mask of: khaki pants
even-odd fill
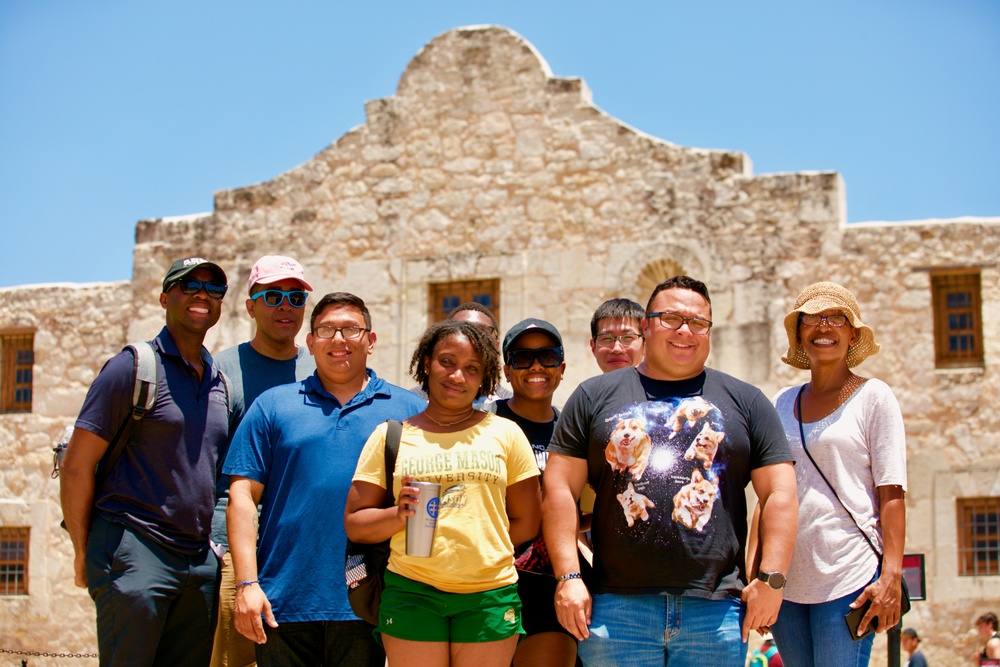
[[[211,663],[211,667],[252,667],[256,666],[255,644],[237,631],[234,624],[233,608],[235,595],[235,581],[231,555],[228,551],[223,557],[220,580],[218,624],[215,632]]]

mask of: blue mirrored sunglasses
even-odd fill
[[[257,293],[251,296],[252,301],[262,297],[265,304],[272,307],[278,306],[287,298],[288,304],[295,308],[301,308],[305,306],[308,293],[302,290],[284,291],[269,289]]]

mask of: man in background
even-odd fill
[[[590,328],[592,337],[590,343],[591,351],[603,373],[631,366],[636,366],[642,361],[645,349],[641,325],[645,314],[642,306],[634,301],[624,298],[615,298],[606,301],[600,305],[592,316]]]
[[[920,639],[915,629],[911,628],[905,628],[901,634],[901,646],[907,653],[909,657],[904,667],[928,667],[927,660],[919,649],[919,645]]]

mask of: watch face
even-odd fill
[[[768,577],[768,585],[773,589],[777,590],[783,588],[786,582],[786,579],[784,575],[780,573],[771,573]]]

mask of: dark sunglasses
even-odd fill
[[[211,281],[203,281],[195,279],[182,279],[175,282],[183,294],[190,295],[196,294],[204,288],[209,297],[221,300],[229,289],[227,284]]]
[[[302,290],[282,291],[273,289],[269,289],[257,293],[249,297],[253,300],[263,297],[263,301],[267,306],[276,307],[280,305],[286,297],[289,305],[295,308],[301,308],[305,306],[308,293]]]
[[[526,349],[517,349],[509,351],[508,355],[507,362],[514,370],[523,370],[531,368],[536,360],[537,360],[542,367],[549,368],[557,367],[564,361],[564,352],[562,347],[542,347],[544,348]]]

